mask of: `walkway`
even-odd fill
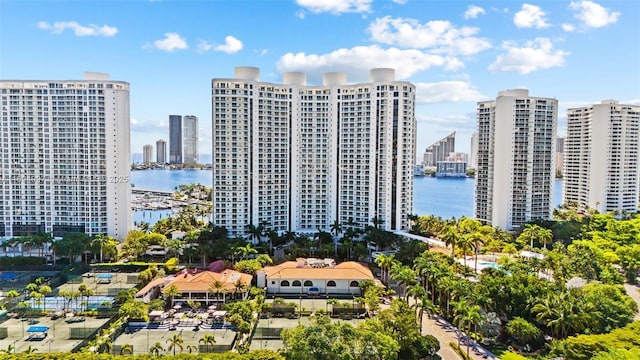
[[[638,306],[638,310],[635,314],[634,320],[638,321],[639,320],[640,320],[640,287],[636,285],[632,285],[628,283],[624,283],[624,287],[628,295],[635,301]]]
[[[440,342],[440,349],[437,354],[441,356],[442,360],[459,360],[463,358],[457,354],[449,344],[452,342],[457,344],[459,331],[456,327],[449,323],[444,319],[437,315],[430,317],[424,314],[422,321],[422,335],[433,335]],[[483,346],[472,340],[472,347],[470,353],[470,357],[475,360],[493,359],[496,360],[499,358],[483,347]],[[399,294],[401,290],[397,285],[392,284],[392,288]],[[389,305],[383,304],[380,309],[389,308]],[[466,354],[466,345],[461,344],[462,349]],[[410,306],[414,300],[409,297]],[[473,351],[474,347],[477,351]]]
[[[458,329],[437,315],[431,318],[425,315],[423,316],[422,327],[423,334],[428,334],[437,338],[440,342],[440,350],[438,353],[442,358],[444,360],[458,360],[462,358],[453,350],[449,344],[452,342],[457,344],[459,331]],[[499,359],[489,351],[473,340],[470,355],[473,360],[493,359]],[[460,345],[462,350],[466,352],[466,346],[462,342]]]

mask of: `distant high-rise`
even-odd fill
[[[183,118],[183,162],[187,164],[192,163],[198,163],[198,117],[191,115],[185,115]]]
[[[476,169],[477,167],[478,145],[478,133],[477,131],[473,133],[471,138],[470,153],[468,166],[471,168]]]
[[[143,146],[143,163],[145,164],[149,164],[153,162],[153,146],[149,144]]]
[[[640,159],[638,153],[640,146],[640,105],[623,105],[614,100],[607,100],[591,106],[568,109],[567,116],[567,134],[564,145],[565,155],[563,197],[563,203],[574,202],[581,208],[592,208],[601,213],[620,211],[636,212],[638,208]]]
[[[87,72],[82,80],[0,80],[0,100],[3,108],[0,114],[0,147],[4,154],[0,159],[0,238],[11,238],[47,232],[58,238],[69,232],[81,232],[89,235],[104,234],[123,239],[132,226],[130,170],[130,86],[127,82],[109,80],[108,74]]]
[[[553,208],[553,193],[555,176],[555,155],[557,124],[557,99],[530,97],[528,90],[518,89],[500,92],[495,100],[478,103],[478,149],[476,177],[475,217],[483,223],[509,230],[513,230],[532,220],[550,218]]]
[[[213,223],[226,228],[231,236],[246,235],[246,224],[267,223],[269,228],[281,233],[288,231],[314,233],[321,229],[329,232],[333,223],[348,224],[362,229],[374,222],[384,230],[410,230],[409,215],[413,213],[413,170],[415,162],[415,85],[405,81],[396,81],[394,69],[371,69],[369,83],[347,84],[344,73],[325,73],[322,85],[307,86],[304,73],[284,73],[283,84],[259,81],[259,69],[251,67],[235,67],[235,78],[212,79],[213,145]]]
[[[169,115],[169,164],[183,164],[182,139],[182,115]]]
[[[561,177],[563,176],[564,154],[564,143],[565,139],[561,137],[557,137],[556,148],[556,176],[560,176]]]
[[[166,141],[162,139],[160,139],[156,141],[156,163],[161,164],[166,164]]]
[[[446,158],[450,153],[455,152],[455,130],[454,132],[431,145],[426,148],[424,155],[423,165],[426,167],[431,167],[436,166],[437,162],[446,160]]]

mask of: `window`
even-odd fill
[[[359,285],[358,281],[351,281],[350,283],[350,287],[359,287]]]
[[[289,282],[287,280],[283,280],[282,282],[281,280],[280,286],[283,287],[287,287],[289,286]]]
[[[301,282],[298,280],[296,280],[292,282],[292,286],[296,286],[297,287],[301,286]]]
[[[312,281],[306,280],[305,282],[304,280],[304,285],[305,287],[309,287],[313,286],[313,285]]]
[[[331,280],[327,282],[326,286],[329,287],[336,287],[336,282],[332,280]]]

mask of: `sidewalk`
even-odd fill
[[[640,320],[640,287],[636,285],[632,285],[628,283],[624,283],[624,287],[628,295],[635,301],[639,308],[639,310],[635,315],[634,320]]]
[[[422,326],[422,331],[424,335],[431,335],[437,338],[440,342],[441,349],[438,353],[442,358],[444,360],[457,360],[462,358],[450,347],[449,342],[458,343],[458,329],[437,315],[431,318],[427,316],[423,316]],[[497,360],[498,358],[472,339],[471,350],[469,354],[471,358],[475,360],[492,359]],[[462,342],[460,345],[462,350],[466,352],[466,346]]]

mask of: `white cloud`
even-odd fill
[[[199,53],[200,52],[207,52],[213,49],[213,45],[209,43],[205,40],[199,40],[197,47]]]
[[[130,122],[131,126],[135,126],[140,124],[140,122],[134,118],[130,118]]]
[[[469,5],[467,9],[464,14],[464,18],[467,19],[474,19],[478,17],[478,16],[482,14],[486,14],[486,11],[481,7],[474,5]]]
[[[546,20],[546,13],[538,6],[527,4],[523,4],[521,10],[517,12],[514,16],[513,20],[515,25],[520,28],[529,28],[533,27],[538,28],[545,28],[550,26]]]
[[[463,65],[457,58],[430,54],[414,49],[401,49],[395,48],[383,49],[376,45],[354,47],[349,49],[339,49],[327,54],[288,53],[282,56],[278,62],[277,67],[280,72],[301,71],[307,73],[310,79],[319,80],[325,72],[347,72],[349,82],[368,81],[370,69],[383,67],[394,68],[397,79],[405,79],[420,71],[426,70],[432,67],[443,67],[447,70],[454,70],[459,68]]]
[[[232,36],[227,36],[225,39],[225,44],[215,46],[212,44],[204,40],[200,40],[197,47],[199,52],[207,52],[213,50],[227,53],[228,54],[233,54],[239,51],[243,48],[243,43],[239,40]]]
[[[300,6],[314,13],[319,13],[328,12],[337,15],[344,13],[359,13],[370,12],[372,0],[296,0],[296,3]]]
[[[40,21],[37,25],[38,28],[44,30],[51,30],[52,33],[57,34],[61,34],[67,29],[72,30],[76,36],[95,36],[112,37],[119,31],[116,27],[112,27],[107,25],[99,26],[92,24],[87,26],[83,26],[74,21],[58,22],[51,24],[45,21]]]
[[[228,54],[232,54],[236,53],[242,49],[243,47],[243,43],[239,40],[236,38],[232,36],[229,36],[225,37],[225,44],[216,46],[215,45],[214,50],[224,52]]]
[[[416,102],[424,104],[462,102],[473,102],[485,99],[486,97],[473,87],[469,82],[457,80],[451,81],[444,81],[432,83],[416,83]]]
[[[267,54],[268,53],[268,49],[264,48],[265,49],[255,49],[252,51],[260,56],[263,56]]]
[[[566,32],[571,32],[575,31],[575,26],[571,24],[565,23],[563,24],[562,25],[562,29]]]
[[[497,57],[494,63],[489,66],[489,70],[493,72],[501,71],[502,72],[509,72],[514,71],[524,75],[537,70],[563,66],[565,61],[565,57],[570,53],[560,50],[554,49],[551,40],[547,38],[536,38],[535,40],[527,41],[522,47],[512,42],[504,42],[502,46],[506,53]]]
[[[392,0],[393,2],[401,5],[406,4],[407,0]]]
[[[189,48],[186,40],[176,33],[165,33],[165,38],[163,39],[154,41],[152,46],[160,50],[168,52],[172,52],[176,50],[181,50]]]
[[[371,40],[380,43],[409,48],[429,49],[437,53],[472,55],[492,47],[487,39],[474,36],[479,32],[479,28],[469,27],[457,28],[448,21],[436,20],[422,24],[415,19],[393,18],[388,16],[374,20],[370,25],[368,29],[371,35]]]
[[[616,22],[621,13],[617,12],[613,12],[594,2],[586,0],[583,1],[571,2],[569,6],[571,9],[575,11],[574,17],[581,21],[586,27],[595,28],[603,27]]]

